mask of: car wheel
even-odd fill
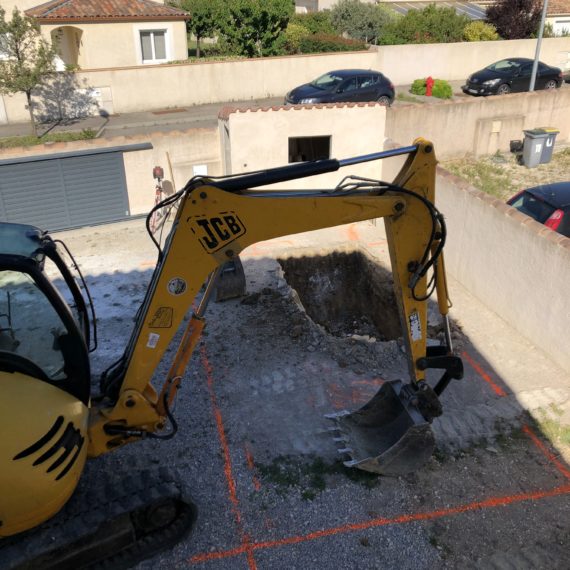
[[[502,95],[509,94],[511,91],[511,89],[509,85],[504,83],[504,84],[499,85],[497,92],[498,95]]]
[[[381,104],[386,106],[390,106],[391,104],[391,100],[389,96],[383,95],[376,100]]]
[[[547,90],[555,89],[557,86],[557,82],[554,80],[551,80],[547,81],[544,87],[544,89],[549,89]]]

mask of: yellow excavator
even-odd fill
[[[96,344],[94,309],[84,279],[64,243],[30,225],[0,223],[0,568],[58,568],[127,567],[179,541],[193,527],[197,514],[184,483],[162,468],[110,490],[103,498],[74,500],[75,512],[66,505],[77,486],[87,460],[146,438],[169,439],[177,429],[172,407],[188,362],[203,330],[205,309],[213,294],[243,292],[239,253],[253,243],[281,236],[381,217],[385,220],[395,291],[409,366],[409,379],[385,382],[370,402],[357,411],[330,415],[346,444],[347,466],[387,475],[406,473],[420,468],[433,453],[434,439],[430,424],[442,411],[439,397],[452,379],[462,377],[462,361],[453,353],[448,317],[449,302],[442,251],[446,240],[445,220],[435,206],[435,153],[431,143],[419,138],[410,146],[342,160],[330,159],[300,163],[241,175],[190,179],[184,188],[155,206],[147,218],[147,229],[154,210],[178,205],[172,226],[163,246],[149,233],[159,249],[156,267],[122,357],[100,377],[100,394],[93,395],[89,353]],[[266,190],[261,187],[327,172],[365,162],[407,154],[404,165],[393,183],[347,175],[335,188],[324,190]],[[435,290],[446,338],[437,346],[427,344],[427,302]],[[156,391],[150,381],[180,327],[181,340],[166,377]],[[444,371],[439,380],[425,380],[428,368]]]

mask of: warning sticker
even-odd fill
[[[156,347],[160,338],[160,335],[155,333],[150,333],[149,336],[146,347],[154,349]]]
[[[409,317],[410,331],[411,337],[413,341],[418,341],[422,339],[421,321],[417,312],[412,312]]]
[[[151,319],[149,323],[149,328],[169,328],[172,326],[173,314],[173,307],[159,307]]]

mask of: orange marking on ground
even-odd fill
[[[337,409],[341,409],[345,407],[346,399],[343,393],[341,387],[334,383],[328,384],[328,391],[330,395],[330,401],[333,408]]]
[[[252,473],[252,478],[254,487],[256,491],[260,491],[261,487],[261,484],[256,474],[255,469],[255,464],[254,460],[253,455],[249,446],[246,442],[244,446],[245,448],[246,460],[248,468]]]
[[[536,446],[545,456],[558,470],[559,472],[567,478],[570,479],[570,470],[568,470],[544,444],[529,426],[525,424],[522,428],[523,432],[527,434],[532,441]]]
[[[213,371],[206,354],[205,347],[201,347],[201,356],[202,364],[206,372],[208,390],[216,423],[219,438],[224,458],[224,472],[228,487],[229,497],[238,528],[244,550],[247,555],[248,565],[251,570],[257,569],[249,537],[243,530],[241,513],[239,507],[239,503],[237,495],[235,481],[232,470],[230,453],[220,409],[217,402],[213,384]]]
[[[387,240],[380,240],[382,241],[369,242],[366,244],[368,247],[372,247],[383,246],[387,244]]]
[[[359,523],[353,523],[318,531],[303,535],[293,536],[273,541],[257,542],[250,545],[253,550],[273,548],[300,543],[345,533],[365,530],[370,528],[436,519],[490,508],[494,508],[531,500],[539,500],[562,495],[570,494],[570,484],[546,491],[539,491],[499,497],[492,497],[481,501],[477,501],[455,507],[431,511],[423,513],[416,513],[389,518],[378,518]],[[195,563],[213,559],[228,558],[244,552],[241,548],[231,550],[200,554],[191,558],[189,563]]]
[[[347,228],[347,235],[349,240],[352,241],[357,241],[359,240],[359,236],[357,228],[354,224],[350,224]]]
[[[493,390],[497,395],[502,397],[507,395],[505,391],[493,381],[487,373],[482,369],[480,365],[475,362],[468,354],[466,351],[463,351],[462,356],[474,369],[482,378],[486,382],[490,385]]]
[[[156,265],[156,261],[144,261],[140,263],[139,262],[139,267],[155,267]]]
[[[362,385],[374,387],[379,387],[383,385],[385,381],[383,379],[379,378],[371,378],[373,379],[363,380],[355,380],[351,382],[351,386]]]

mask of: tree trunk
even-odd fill
[[[200,36],[197,35],[196,38],[196,57],[199,58],[200,58]]]
[[[32,131],[32,135],[37,138],[37,129],[33,112],[31,93],[31,91],[27,91],[26,93],[28,109],[30,116]]]

